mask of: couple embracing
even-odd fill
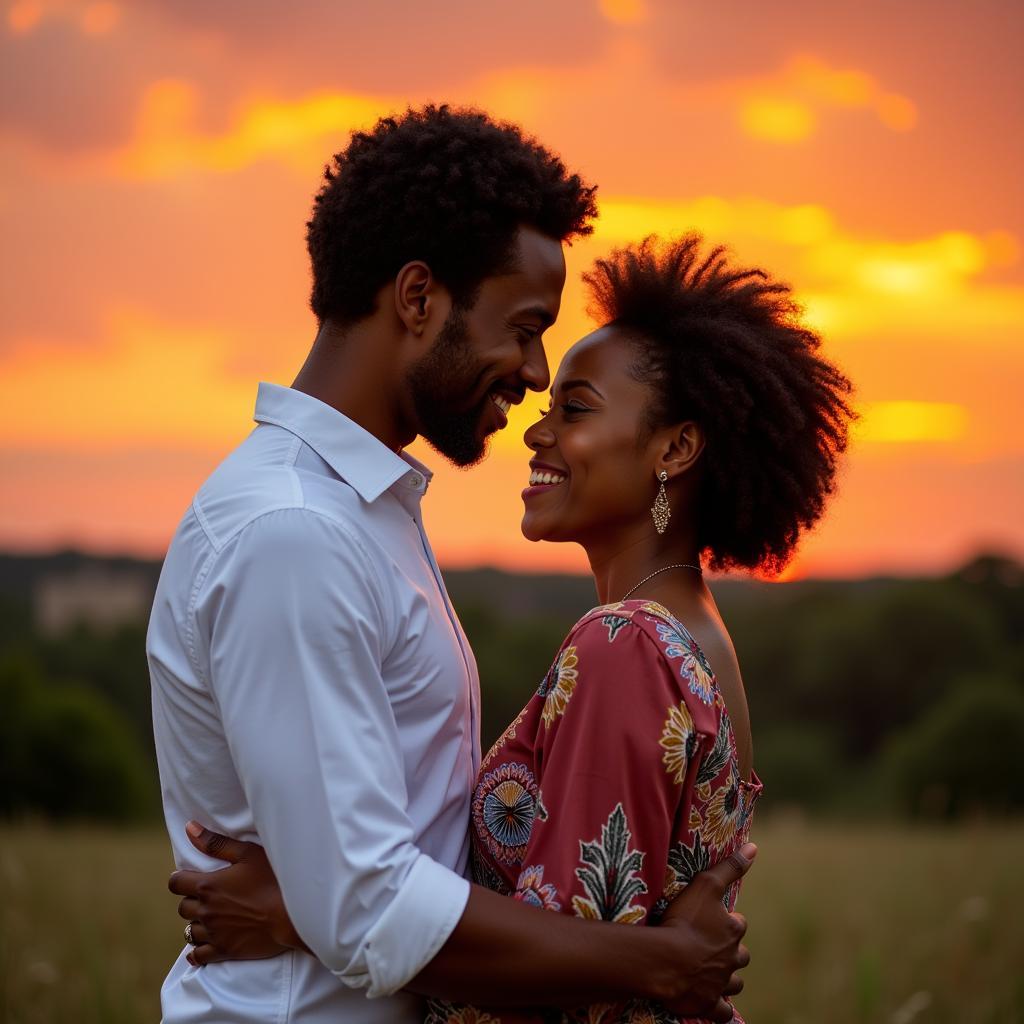
[[[202,485],[174,535],[160,578],[147,641],[160,778],[188,942],[161,989],[164,1021],[295,1024],[729,1020],[748,958],[735,896],[756,849],[746,841],[758,791],[745,697],[734,649],[702,575],[703,568],[776,569],[822,513],[847,436],[849,381],[818,353],[819,338],[799,322],[789,288],[689,236],[663,243],[650,238],[600,259],[586,275],[599,328],[571,347],[551,381],[542,338],[558,315],[565,273],[562,245],[591,231],[595,191],[517,127],[447,106],[416,109],[355,136],[328,170],[307,229],[319,333],[292,386],[260,385],[251,434]],[[432,474],[402,450],[419,435],[453,464],[471,466],[526,392],[550,390],[550,408],[525,432],[523,533],[531,540],[582,544],[591,562],[599,603],[570,630],[541,684],[523,679],[524,710],[481,759],[478,672],[428,542],[420,507]]]

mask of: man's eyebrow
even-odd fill
[[[564,392],[581,387],[589,389],[601,399],[604,400],[603,394],[591,383],[584,379],[575,379],[562,382],[560,389]],[[551,398],[554,397],[555,388],[553,386],[550,391]]]
[[[517,311],[513,317],[531,316],[536,318],[540,321],[544,328],[550,327],[555,321],[555,317],[543,306],[531,306]]]

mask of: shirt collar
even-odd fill
[[[419,496],[424,492],[432,476],[431,471],[408,453],[396,453],[350,418],[318,399],[289,387],[261,381],[259,385],[254,415],[255,422],[277,425],[301,438],[341,477],[352,486],[364,501],[371,503],[405,476],[409,476],[408,486]]]

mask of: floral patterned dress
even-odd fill
[[[635,599],[590,610],[570,631],[540,688],[482,761],[472,806],[473,869],[475,882],[545,910],[628,924],[656,923],[669,903],[696,874],[723,859],[746,842],[752,809],[762,787],[755,775],[750,783],[740,779],[735,740],[725,705],[706,658],[687,629],[660,604]],[[491,1010],[430,999],[426,1024],[525,1024],[529,1022],[669,1024],[681,1020],[657,1004],[639,1000],[615,1004],[596,1004],[568,1012]],[[730,911],[735,905],[739,882],[725,896]]]

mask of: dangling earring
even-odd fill
[[[651,509],[652,516],[656,530],[659,535],[666,531],[671,512],[665,486],[668,476],[667,472],[663,470],[658,475],[660,486],[654,504]]]

